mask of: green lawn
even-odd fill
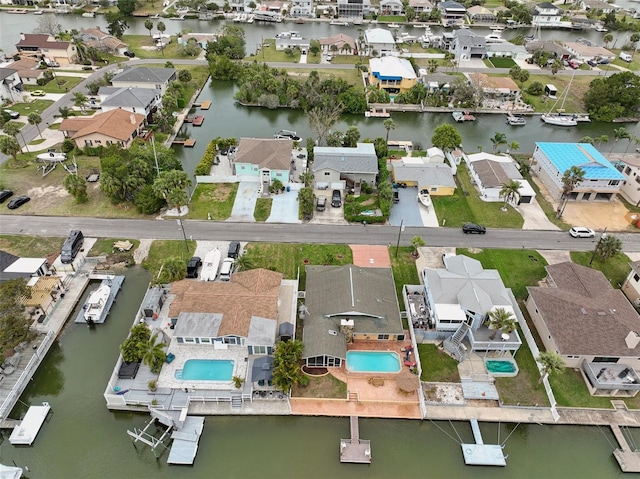
[[[257,54],[250,54],[244,59],[248,61],[256,60],[266,62],[285,62],[298,63],[300,58],[300,51],[295,49],[293,51],[293,55],[288,55],[283,51],[276,50],[275,43],[275,39],[266,39]]]
[[[350,84],[363,89],[363,83],[358,71],[354,68],[345,67],[345,69],[326,71],[318,70],[321,81],[332,76],[343,79]],[[287,71],[290,74],[295,74],[300,77],[305,77],[309,75],[310,71],[311,70],[305,69],[288,68]]]
[[[434,196],[432,199],[439,221],[445,220],[446,227],[459,227],[466,222],[475,222],[489,227],[512,228],[521,229],[524,221],[521,215],[509,205],[507,213],[501,210],[503,202],[485,202],[480,199],[478,192],[471,182],[466,166],[460,165],[456,176],[457,188],[455,195],[447,197],[440,197]]]
[[[112,254],[114,252],[113,247],[113,243],[119,241],[130,241],[133,245],[130,251],[131,252],[135,251],[140,244],[140,240],[136,239],[122,238],[98,238],[96,242],[91,249],[87,255],[88,256],[99,256]]]
[[[294,385],[292,392],[292,396],[295,397],[318,398],[325,398],[344,399],[347,395],[347,384],[330,374],[323,376],[317,377],[309,376],[309,381],[306,386]]]
[[[602,272],[610,282],[614,288],[619,288],[626,278],[631,269],[629,265],[630,259],[624,253],[620,253],[614,257],[603,262],[599,256],[595,256],[591,265],[589,263],[593,255],[593,252],[571,252],[571,260],[575,263],[585,266],[589,266]]]
[[[43,138],[37,138],[29,143],[29,145],[35,145],[33,146],[40,144],[44,142],[46,140]]]
[[[510,58],[492,57],[487,60],[490,62],[491,66],[498,68],[510,68],[516,65],[516,63]]]
[[[188,219],[208,219],[210,214],[211,220],[226,220],[231,214],[238,187],[237,183],[224,184],[198,184],[192,198],[189,208]]]
[[[306,273],[304,268],[307,264],[312,265],[336,265],[351,264],[353,260],[351,249],[346,245],[327,245],[315,244],[311,245],[299,244],[283,244],[249,243],[246,249],[246,255],[252,267],[269,269],[283,273],[284,277],[288,279],[295,279],[300,273],[300,289],[304,291],[306,279]]]
[[[84,78],[78,77],[58,76],[43,86],[37,86],[32,89],[40,89],[48,93],[66,93],[77,85],[84,80]]]
[[[379,23],[390,23],[405,22],[406,20],[405,16],[401,15],[381,15],[377,17],[378,24]]]
[[[419,275],[416,266],[416,260],[410,256],[414,247],[399,247],[396,254],[396,248],[393,246],[389,248],[389,253],[391,260],[391,265],[393,273],[395,286],[399,304],[401,310],[404,310],[404,304],[402,296],[402,286],[406,284],[412,285],[416,285],[420,284]]]
[[[38,99],[39,100],[34,100],[27,103],[16,103],[9,108],[18,112],[22,115],[28,115],[35,112],[36,113],[41,114],[50,106],[55,102],[50,100],[46,100]]]
[[[150,59],[152,58],[161,60],[182,59],[187,59],[191,58],[180,53],[181,48],[178,44],[175,36],[171,36],[171,42],[162,50],[157,49],[153,40],[149,35],[125,35],[122,40],[129,45],[129,50],[135,53],[136,57],[143,59]],[[129,59],[123,58],[119,61],[123,62]]]
[[[272,206],[273,198],[258,198],[256,204],[254,212],[254,219],[258,222],[263,222],[267,220],[270,214]]]
[[[184,240],[155,240],[151,246],[147,258],[143,261],[142,266],[150,272],[155,280],[164,262],[168,258],[172,258],[176,257],[184,259],[185,267],[188,260],[194,253],[196,248],[196,241],[188,241],[188,252]]]
[[[435,344],[418,344],[418,352],[422,369],[421,380],[427,382],[461,382],[457,368],[458,362],[443,352],[439,351]]]
[[[582,99],[590,84],[594,77],[590,76],[575,76],[573,81],[565,103],[563,108],[568,112],[584,112],[585,108]],[[558,90],[558,98],[565,93],[566,88],[571,80],[570,76],[554,76],[550,74],[548,75],[530,75],[529,79],[522,88],[524,91],[532,83],[536,81],[540,82],[544,85],[549,84],[554,84]],[[536,112],[547,112],[551,110],[556,101],[549,98],[545,95],[537,96],[527,95],[526,96],[529,102],[534,108]],[[556,106],[556,108],[561,108],[561,99]]]
[[[61,237],[22,236],[14,235],[0,235],[0,249],[14,255],[21,257],[42,257],[54,253],[59,253],[65,238]],[[1,182],[0,186],[4,186]]]

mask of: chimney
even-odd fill
[[[130,120],[131,124],[136,124],[135,114],[134,116],[134,114],[130,114]]]
[[[21,40],[25,40],[26,38],[25,39],[25,34],[21,32],[20,34]]]
[[[633,331],[630,331],[626,337],[625,340],[626,344],[629,349],[633,349],[637,347],[640,342],[640,336],[637,332]]]

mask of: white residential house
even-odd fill
[[[476,34],[469,29],[458,29],[453,32],[453,37],[451,42],[449,45],[449,51],[454,54],[455,58],[458,60],[483,59],[486,55],[486,39],[482,36]]]
[[[371,6],[370,0],[338,0],[337,5],[338,15],[339,17],[356,18],[360,19],[370,14]]]
[[[357,143],[356,148],[344,147],[314,147],[313,172],[317,188],[327,188],[332,185],[336,185],[340,182],[350,187],[358,187],[363,183],[374,185],[378,170],[378,163],[373,143]]]
[[[587,61],[595,58],[613,60],[616,58],[616,54],[601,46],[588,41],[587,39],[575,42],[566,42],[562,44],[571,54],[575,58],[582,61]]]
[[[130,87],[156,89],[159,90],[164,94],[169,84],[176,79],[177,75],[176,69],[172,68],[162,68],[138,66],[132,68],[126,69],[112,78],[111,82],[114,87]]]
[[[409,0],[409,4],[414,10],[417,15],[424,14],[430,15],[434,7],[432,3],[428,0]]]
[[[454,1],[448,0],[449,1],[440,2],[437,7],[441,12],[441,20],[443,25],[447,26],[451,26],[455,24],[463,24],[466,13],[466,9],[463,5],[459,3]]]
[[[561,24],[561,20],[564,14],[564,10],[549,2],[543,2],[535,6],[532,23],[533,26],[556,26]]]
[[[314,17],[313,0],[293,0],[291,3],[289,15],[293,17]]]
[[[23,93],[22,82],[17,70],[9,68],[0,68],[0,98],[4,104],[4,102],[22,102]]]
[[[614,155],[609,156],[609,160],[614,162],[615,166],[622,174],[625,178],[625,181],[620,190],[621,195],[628,201],[633,204],[636,205],[640,204],[640,153],[633,153],[635,154]]]
[[[379,56],[386,56],[396,51],[396,45],[395,40],[391,32],[388,30],[380,28],[376,28],[365,31],[365,42],[367,50],[367,54],[371,55],[373,51],[377,52]]]
[[[380,0],[380,15],[402,15],[404,11],[404,7],[403,3],[399,0]]]
[[[100,100],[100,109],[104,112],[110,111],[116,109],[120,109],[139,114],[144,115],[148,123],[153,121],[153,115],[161,105],[161,94],[159,90],[153,89],[128,87],[130,88],[105,87],[101,87],[98,92]]]
[[[640,307],[640,261],[630,262],[631,270],[627,277],[622,285],[621,289],[627,297],[636,307]]]
[[[465,159],[469,167],[469,171],[472,179],[479,191],[481,197],[484,201],[491,202],[501,202],[505,199],[499,196],[504,184],[514,180],[521,184],[518,193],[517,203],[531,203],[536,194],[535,191],[527,181],[522,176],[514,160],[509,156],[496,155],[484,152],[468,154]]]

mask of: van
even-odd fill
[[[80,249],[82,248],[84,237],[80,230],[72,230],[69,234],[62,247],[61,254],[61,262],[67,264],[72,263]]]
[[[632,60],[632,55],[626,52],[620,52],[619,57],[622,60],[627,62],[631,62]]]
[[[232,273],[235,261],[233,258],[225,258],[222,263],[220,272],[219,277],[221,281],[229,281]]]
[[[240,242],[238,241],[231,241],[229,246],[228,253],[228,258],[234,258],[232,259],[238,258],[238,257],[240,253]]]
[[[334,207],[340,207],[341,205],[341,194],[340,190],[334,189],[332,195],[332,199],[331,206]]]

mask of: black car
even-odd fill
[[[130,51],[126,51],[122,54],[124,54],[124,56],[131,58],[135,57],[135,53],[134,53]]]
[[[486,233],[486,229],[484,226],[472,223],[465,223],[462,228],[463,232],[463,233],[467,234],[471,233],[484,234]]]
[[[30,201],[30,197],[26,196],[23,195],[15,198],[10,201],[7,206],[10,209],[15,209],[26,203]]]
[[[238,257],[240,253],[240,242],[238,241],[231,241],[229,246],[228,253],[228,258],[232,258],[234,259],[238,258]]]
[[[187,265],[186,274],[187,278],[197,278],[198,274],[198,268],[201,266],[202,262],[200,257],[194,256],[189,261]]]
[[[340,207],[342,203],[341,200],[341,194],[340,190],[335,189],[337,190],[333,190],[331,206],[334,207]]]
[[[7,199],[13,195],[13,191],[9,190],[3,190],[1,191],[0,192],[0,203],[2,203],[7,200]]]

